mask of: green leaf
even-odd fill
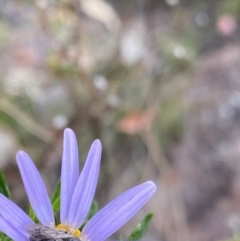
[[[92,203],[90,210],[87,217],[88,221],[90,219],[98,212],[99,208],[97,201],[94,200]]]
[[[57,198],[52,204],[53,210],[55,215],[59,210],[60,208],[60,198]]]
[[[39,221],[33,210],[31,204],[29,207],[29,216],[35,223],[39,223]]]
[[[59,211],[60,207],[60,185],[61,187],[60,182],[59,180],[58,182],[52,196],[51,201],[54,213],[55,214]]]
[[[81,231],[89,219],[90,219],[98,212],[99,208],[97,201],[94,200],[92,203],[92,204],[86,219],[83,223],[79,229]]]
[[[148,228],[153,216],[153,213],[150,213],[146,215],[144,219],[143,219],[141,223],[140,223],[136,226],[131,234],[128,239],[129,241],[136,240],[140,240],[145,234],[148,229]]]
[[[118,240],[118,241],[122,241],[123,239],[121,235],[119,235]]]
[[[11,239],[4,234],[2,233],[0,233],[0,240],[3,241],[12,241],[12,239]]]
[[[11,195],[5,179],[3,174],[0,170],[0,193],[1,193],[5,196],[10,199],[10,197]]]

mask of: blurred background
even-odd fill
[[[155,215],[145,239],[156,241],[221,241],[231,240],[232,235],[240,232],[240,28],[240,0],[86,0],[10,0],[0,0],[0,168],[6,176],[14,201],[27,211],[27,199],[15,161],[16,150],[22,149],[29,153],[41,172],[51,194],[60,175],[63,129],[68,126],[75,131],[79,143],[82,168],[92,140],[99,137],[103,144],[103,153],[100,177],[96,197],[101,207],[128,188],[147,180],[154,180],[158,186],[157,192],[142,210],[117,233],[124,237],[128,236],[136,224],[149,212],[154,212]]]

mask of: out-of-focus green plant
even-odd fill
[[[147,231],[153,216],[153,215],[154,214],[150,213],[141,221],[143,222],[141,222],[136,226],[131,234],[128,239],[129,241],[140,240],[142,238],[143,238]]]
[[[11,197],[9,189],[4,176],[2,172],[0,170],[0,193],[1,193],[7,197],[8,198],[10,198]]]

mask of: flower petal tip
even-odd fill
[[[102,145],[100,140],[98,139],[94,140],[95,141],[91,144],[93,145],[96,145],[97,147],[102,148]]]
[[[17,152],[16,157],[17,161],[19,161],[25,158],[26,157],[28,157],[27,153],[21,150]]]
[[[68,139],[69,138],[74,138],[75,139],[76,138],[75,134],[73,130],[69,128],[66,128],[64,131],[64,138]]]
[[[73,130],[69,128],[67,128],[64,130],[64,134],[74,134]]]
[[[147,181],[146,183],[145,181],[145,186],[146,184],[145,188],[148,189],[152,196],[156,191],[157,187],[155,183],[152,181]]]
[[[152,181],[148,181],[146,182],[149,186],[150,187],[155,191],[156,191],[157,187],[155,183]]]
[[[102,145],[100,140],[99,139],[95,139],[97,140],[94,140],[91,146],[90,150],[92,150],[100,155],[101,155],[102,149]]]

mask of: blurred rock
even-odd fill
[[[144,30],[144,26],[143,26],[138,22],[136,23],[132,23],[123,33],[121,38],[120,47],[121,57],[123,62],[127,65],[131,65],[136,63],[141,60],[146,56],[148,52],[147,47],[144,42],[144,37],[145,35]]]
[[[80,0],[79,3],[80,1],[81,10],[88,16],[97,21],[98,21],[106,26],[106,28],[113,32],[118,32],[119,29],[121,25],[121,23],[117,13],[110,4],[102,0],[87,0],[89,1]]]
[[[9,164],[9,161],[11,161],[15,159],[15,154],[13,154],[16,150],[17,148],[17,144],[15,136],[9,131],[5,129],[0,129],[0,140],[3,140],[1,141],[0,142],[0,151],[1,155],[0,162],[0,168],[2,169]]]
[[[184,136],[182,142],[178,147],[175,154],[175,167],[182,177],[181,185],[182,193],[185,203],[186,211],[190,229],[190,241],[208,241],[226,238],[231,234],[231,230],[226,225],[233,214],[237,215],[236,211],[239,209],[240,203],[237,210],[232,204],[235,198],[232,191],[232,186],[236,186],[235,182],[239,183],[240,169],[240,144],[240,123],[238,116],[240,83],[239,79],[240,73],[240,46],[228,46],[223,49],[203,58],[194,78],[189,91],[186,96],[186,105],[190,109],[184,120],[185,126]],[[224,115],[222,106],[225,106]],[[227,108],[232,108],[232,111],[228,111]],[[238,189],[240,193],[240,187],[238,184]]]

